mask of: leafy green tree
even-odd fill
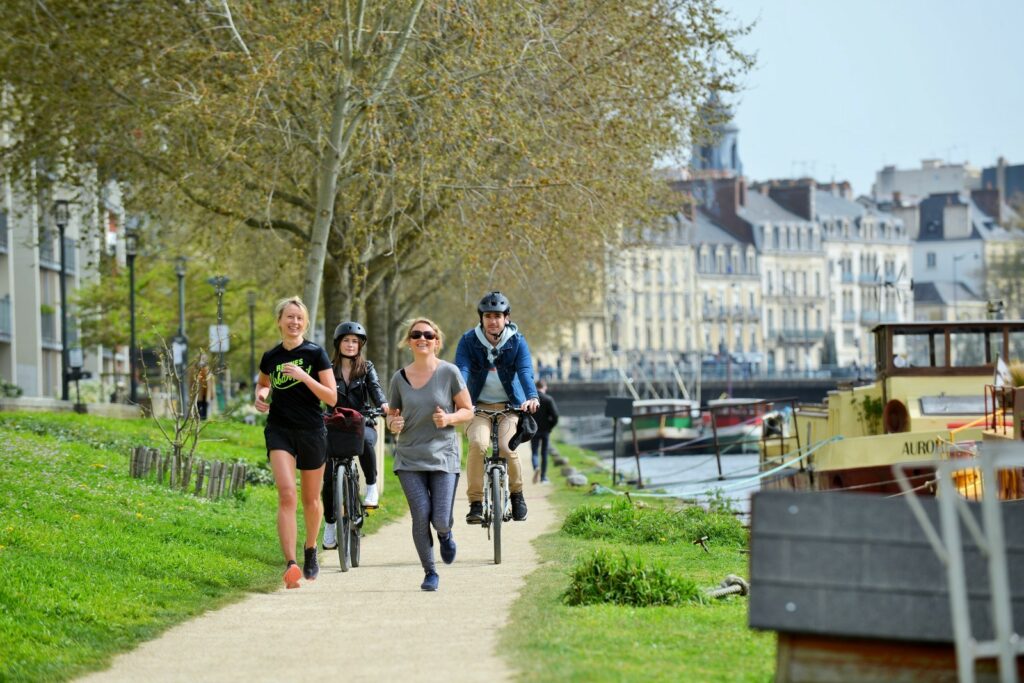
[[[530,308],[542,328],[587,304],[606,252],[617,245],[622,226],[646,220],[664,210],[665,189],[651,171],[656,161],[686,145],[708,122],[701,109],[710,92],[730,90],[749,60],[732,46],[739,31],[713,0],[636,0],[510,4],[460,0],[368,2],[363,0],[182,3],[168,0],[13,0],[0,6],[0,71],[8,85],[0,109],[13,134],[0,159],[17,181],[41,182],[31,171],[40,159],[67,183],[94,173],[98,183],[114,177],[128,181],[128,205],[157,218],[172,218],[191,227],[194,248],[231,246],[248,252],[251,270],[260,267],[267,251],[284,251],[302,260],[303,295],[315,312],[323,283],[326,328],[345,317],[360,317],[375,331],[371,356],[381,358],[394,346],[404,314],[455,300],[474,301],[489,287],[523,292],[539,304]]]

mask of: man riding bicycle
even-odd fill
[[[530,413],[536,412],[538,405],[538,393],[534,383],[532,360],[527,342],[514,323],[509,322],[510,302],[501,292],[495,291],[485,295],[478,305],[479,325],[468,331],[460,338],[455,355],[455,364],[461,371],[474,406],[489,410],[502,410],[508,404]],[[491,422],[487,417],[475,416],[468,427],[469,453],[467,468],[469,511],[466,517],[467,524],[483,523],[484,452],[491,446]],[[513,521],[524,521],[527,517],[527,508],[523,494],[523,479],[518,455],[507,446],[518,424],[518,415],[504,415],[499,422],[499,455],[508,462],[509,484]]]

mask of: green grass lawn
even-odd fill
[[[746,598],[735,596],[704,603],[695,602],[676,606],[636,607],[605,604],[570,607],[562,601],[574,566],[600,548],[639,559],[649,566],[661,566],[703,587],[716,586],[728,573],[748,577],[746,543],[720,527],[712,526],[707,553],[683,533],[653,533],[641,515],[627,533],[605,533],[581,523],[585,537],[571,535],[561,530],[542,536],[536,544],[543,564],[526,579],[526,586],[514,606],[511,622],[502,634],[502,647],[523,681],[771,681],[774,673],[775,634],[748,630]],[[589,495],[586,491],[567,489],[555,478],[552,498],[563,519],[580,506],[611,506],[617,495]],[[585,452],[559,443],[560,452],[591,479],[610,487],[610,477],[596,468]],[[654,511],[676,503],[660,500],[642,499]]]
[[[4,444],[0,469],[0,603],[0,681],[65,680],[86,671],[103,668],[113,655],[153,637],[171,625],[252,592],[279,588],[283,566],[276,533],[276,492],[272,486],[248,486],[242,494],[213,502],[128,476],[128,450],[132,445],[166,446],[152,421],[107,419],[75,414],[1,413],[0,438]],[[206,459],[264,461],[262,428],[232,423],[214,424],[204,431],[199,454]],[[397,480],[385,465],[383,506],[368,519],[368,534],[406,509]]]

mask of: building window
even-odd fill
[[[928,269],[932,269],[936,268],[936,263],[937,261],[935,252],[926,252],[926,266]]]

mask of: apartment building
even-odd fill
[[[871,330],[877,323],[913,320],[913,299],[910,286],[913,275],[912,243],[902,220],[880,209],[871,200],[853,201],[851,187],[845,182],[824,184],[808,179],[767,181],[755,187],[799,217],[817,226],[827,266],[820,295],[825,298],[821,306],[825,321],[821,327],[827,340],[825,351],[829,363],[845,367],[853,365],[870,366],[874,359],[874,340]],[[816,283],[814,297],[820,296]]]
[[[120,214],[106,204],[117,199],[116,188],[105,200],[77,189],[62,188],[39,194],[26,191],[5,181],[0,192],[0,380],[20,388],[23,396],[61,398],[63,393],[65,330],[70,363],[81,351],[84,370],[98,377],[106,370],[119,360],[122,367],[128,357],[99,349],[81,349],[73,300],[75,291],[85,282],[98,277],[94,265],[100,250],[106,248],[106,223],[111,222],[116,227]],[[68,200],[68,219],[64,229],[63,249],[54,210],[56,200]],[[64,271],[66,310],[61,303],[61,267]],[[105,224],[100,230],[100,216]],[[70,388],[69,398],[75,400]]]

